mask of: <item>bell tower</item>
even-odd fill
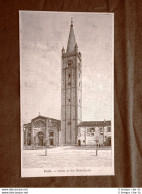
[[[78,123],[82,120],[82,69],[82,65],[81,54],[78,50],[78,47],[75,38],[73,26],[73,21],[71,20],[70,30],[67,47],[66,52],[63,46],[62,53],[62,67],[61,73],[62,71],[61,96],[61,121],[62,145],[77,145],[77,127]]]

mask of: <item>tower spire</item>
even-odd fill
[[[78,47],[76,43],[75,38],[73,27],[73,19],[71,18],[70,30],[69,35],[67,48],[66,53],[63,47],[62,51],[62,55],[61,57],[62,63],[61,68],[62,66],[61,73],[62,71],[61,92],[61,132],[62,145],[77,145],[78,124],[82,119],[82,88],[81,77],[82,79],[81,69],[82,65],[81,56],[78,51]]]
[[[69,35],[67,48],[67,52],[74,52],[75,47],[76,43],[74,32],[73,27],[73,18],[71,18],[70,32]]]

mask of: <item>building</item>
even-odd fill
[[[81,54],[78,50],[78,47],[75,38],[73,26],[73,22],[71,20],[70,30],[67,47],[66,52],[63,46],[62,53],[62,73],[61,94],[61,123],[62,141],[62,145],[77,145],[77,126],[82,119],[82,115],[81,111],[82,107],[82,83],[81,79],[82,75],[82,70],[81,72],[82,66]]]
[[[59,145],[60,137],[61,122],[62,121],[47,117],[46,117],[39,115],[39,116],[31,120],[31,123],[25,124],[24,125],[24,148],[28,147],[33,148],[42,148],[42,147],[47,145],[48,146],[57,146]]]
[[[24,124],[24,145],[33,147],[42,147],[46,145],[50,146],[61,145],[63,146],[68,145],[72,146],[79,145],[96,145],[97,142],[101,145],[111,145],[111,121],[82,121],[82,63],[81,54],[78,50],[78,47],[75,38],[73,26],[73,21],[71,21],[70,29],[67,47],[66,52],[63,46],[62,53],[62,57],[61,55],[62,60],[61,69],[62,74],[61,85],[61,121],[47,117],[39,116],[31,120],[32,123]]]
[[[84,122],[80,122],[78,126],[78,145],[95,145],[97,144],[107,146],[111,146],[111,121],[82,121]]]

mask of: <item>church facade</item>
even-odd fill
[[[102,145],[111,145],[111,121],[95,121],[82,121],[82,62],[81,53],[79,52],[77,43],[76,43],[73,26],[73,22],[71,20],[70,30],[67,47],[66,51],[63,46],[61,60],[61,71],[62,75],[61,82],[61,121],[59,120],[39,115],[39,116],[31,120],[31,122],[23,125],[24,141],[24,147],[35,148],[47,146],[65,146],[88,145],[95,145],[98,143]],[[99,141],[96,139],[99,135]]]
[[[61,122],[62,121],[47,117],[46,117],[39,115],[39,116],[33,119],[32,119],[30,123],[26,124],[23,125],[24,141],[24,148],[28,148],[26,147],[33,148],[41,148],[45,146],[59,146],[60,139],[60,135],[61,127],[60,129],[61,123]]]

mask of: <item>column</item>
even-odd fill
[[[47,142],[47,146],[49,146],[49,120],[47,118],[46,123],[46,136]]]
[[[34,146],[34,123],[31,123],[31,146]]]

